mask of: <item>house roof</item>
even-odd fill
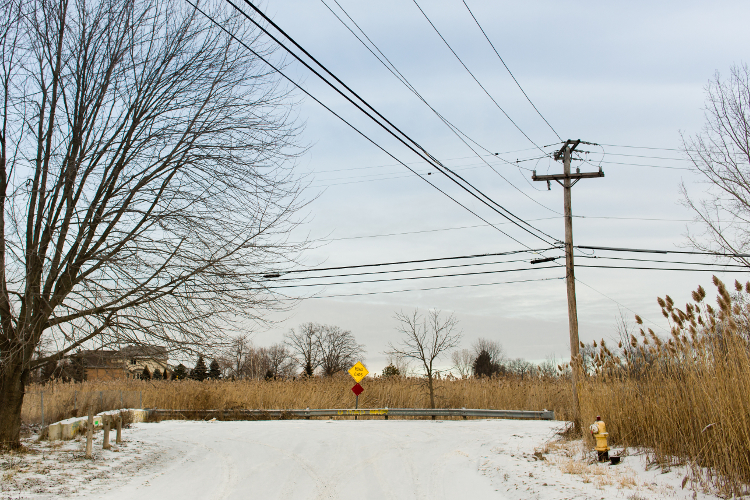
[[[162,346],[134,345],[123,347],[118,353],[124,358],[167,358],[168,356],[167,348]]]

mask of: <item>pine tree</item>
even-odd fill
[[[144,380],[151,380],[152,377],[149,369],[148,366],[146,366],[143,371],[141,375],[141,378]]]
[[[221,374],[220,367],[218,362],[215,358],[210,364],[210,368],[208,373],[208,377],[213,380],[218,380],[221,378]]]
[[[162,380],[162,377],[163,379],[162,373],[159,368],[156,368],[156,369],[153,374],[153,377],[151,377],[155,380]]]
[[[207,378],[208,372],[203,356],[199,356],[198,360],[193,371],[192,376],[195,380],[202,381]]]
[[[498,363],[493,362],[491,356],[487,350],[482,350],[475,360],[474,359],[473,368],[474,376],[478,378],[483,376],[490,377],[500,372],[500,367]]]
[[[400,372],[399,369],[392,364],[389,364],[383,371],[382,375],[384,376],[382,377],[400,376]]]
[[[187,378],[188,372],[187,374],[187,369],[184,365],[180,363],[175,369],[172,374],[173,381],[174,380],[181,380]]]

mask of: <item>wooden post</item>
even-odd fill
[[[564,173],[565,177],[563,181],[564,193],[565,248],[566,266],[566,276],[568,307],[569,329],[569,337],[571,352],[571,365],[573,378],[572,385],[575,408],[575,422],[576,428],[581,429],[581,421],[580,402],[578,392],[578,387],[581,375],[578,362],[579,348],[579,340],[574,267],[573,240],[571,191],[572,186],[570,176],[571,148],[566,143],[563,153]]]
[[[92,459],[93,433],[93,426],[94,422],[93,415],[93,404],[89,404],[88,411],[88,417],[87,426],[85,458]]]
[[[116,444],[120,444],[122,440],[121,436],[122,432],[122,414],[121,411],[117,418],[116,425]]]
[[[109,415],[102,417],[104,418],[103,427],[103,449],[107,450],[111,448],[109,440],[110,434],[110,428],[111,426],[110,421],[111,417]]]
[[[564,206],[565,240],[564,244],[566,263],[566,275],[569,327],[569,335],[571,355],[572,385],[575,408],[574,423],[577,430],[581,431],[581,420],[580,403],[578,391],[582,374],[579,359],[579,341],[574,267],[571,189],[575,183],[584,178],[605,177],[600,167],[598,172],[581,173],[578,168],[576,173],[571,174],[571,154],[579,144],[593,144],[579,140],[568,140],[559,151],[554,154],[554,158],[557,162],[562,158],[564,166],[564,174],[538,175],[533,170],[532,181],[545,181],[549,184],[553,180],[561,184],[564,189]],[[555,259],[541,259],[532,262],[532,264]]]

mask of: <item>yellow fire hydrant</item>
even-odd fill
[[[595,449],[598,455],[598,460],[601,462],[610,460],[609,459],[608,451],[611,449],[608,446],[607,440],[608,432],[606,432],[606,427],[600,416],[596,416],[596,422],[590,426],[590,430],[593,436],[596,440],[596,444]]]

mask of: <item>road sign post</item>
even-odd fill
[[[353,386],[351,390],[355,393],[355,409],[358,409],[358,397],[364,390],[359,383],[369,372],[361,362],[358,362],[348,370],[348,372],[356,382],[354,388]],[[357,416],[355,413],[355,420],[357,420]]]

